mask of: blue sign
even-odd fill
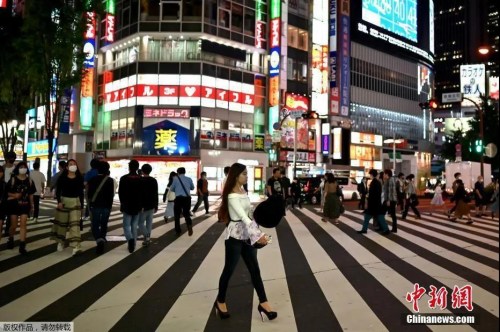
[[[350,26],[350,20],[349,16],[345,15],[341,15],[341,23],[340,34],[342,42],[341,41],[340,47],[341,51],[340,52],[340,89],[339,93],[340,97],[340,115],[345,116],[349,116],[350,94]]]
[[[49,147],[48,140],[41,140],[33,142],[28,142],[27,151],[27,157],[31,157],[48,156],[49,152]],[[55,151],[56,146],[55,144],[56,142],[54,138],[53,141],[53,151]]]
[[[180,125],[174,121],[164,120],[143,128],[143,140],[142,153],[145,155],[189,155],[190,150],[189,141],[189,129]]]
[[[87,39],[84,44],[83,51],[85,55],[84,61],[83,64],[84,68],[94,68],[95,66],[95,40],[93,39]]]
[[[270,49],[270,58],[269,63],[270,67],[269,71],[270,77],[271,77],[279,75],[280,69],[280,47],[275,47]]]
[[[375,0],[362,0],[362,19],[365,21],[391,32],[415,42],[417,42],[417,0],[389,0],[385,1]]]
[[[71,101],[72,89],[65,89],[63,96],[61,98],[61,119],[59,127],[59,133],[62,133],[69,134],[70,120],[70,107]]]

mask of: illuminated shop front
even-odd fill
[[[383,140],[381,135],[376,135],[368,133],[351,132],[350,158],[351,160],[350,165],[357,167],[361,166],[367,170],[371,169],[382,170],[382,150]]]

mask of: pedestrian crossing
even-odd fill
[[[418,220],[409,215],[406,221],[398,221],[398,232],[385,237],[369,228],[367,235],[355,233],[361,228],[363,217],[360,211],[347,211],[341,216],[339,225],[323,222],[318,209],[311,207],[289,211],[278,227],[264,230],[273,236],[273,243],[258,251],[260,268],[270,305],[280,314],[276,320],[262,322],[257,309],[258,301],[244,263],[239,264],[231,280],[226,302],[232,318],[222,321],[214,315],[212,306],[217,294],[219,277],[224,264],[224,225],[217,223],[217,215],[198,212],[193,219],[194,236],[189,236],[181,219],[182,235],[177,237],[172,223],[163,222],[163,204],[153,220],[153,244],[129,254],[123,237],[121,213],[117,210],[111,213],[108,233],[116,239],[108,242],[105,254],[97,256],[88,221],[84,223],[82,254],[73,258],[69,249],[59,252],[49,237],[51,226],[48,216],[28,225],[28,256],[18,255],[17,248],[6,251],[4,239],[0,245],[0,321],[74,321],[75,331],[384,331],[430,330],[435,331],[493,331],[499,328],[499,235],[498,220],[475,219],[472,225],[451,222],[442,214],[424,215]],[[480,322],[472,325],[404,325],[404,315],[412,313],[413,303],[406,299],[407,293],[413,292],[415,282],[429,291],[431,286],[444,287],[451,295],[455,287],[472,286],[473,311],[469,313],[464,307],[452,308],[450,294],[448,305],[443,310],[431,308],[428,304],[430,297],[426,292],[419,301],[420,314],[473,314]],[[55,202],[44,201],[44,208],[55,208]]]

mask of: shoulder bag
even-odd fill
[[[186,189],[182,181],[178,175],[177,177],[183,189],[187,196],[188,197],[190,198],[191,197],[187,190]]]
[[[105,176],[99,185],[94,193],[94,194],[91,199],[90,204],[94,203],[95,199],[96,201],[97,196],[101,190],[106,181],[107,181],[108,177],[109,176]]]

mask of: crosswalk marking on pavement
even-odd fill
[[[369,228],[368,234],[357,234],[363,219],[362,211],[347,211],[341,216],[339,225],[321,221],[321,215],[315,207],[289,211],[277,229],[262,229],[273,237],[273,243],[258,251],[259,266],[270,305],[279,313],[276,320],[262,322],[257,310],[258,300],[245,265],[241,259],[232,277],[227,294],[227,304],[232,318],[222,321],[214,315],[213,304],[217,295],[219,278],[224,264],[224,225],[217,223],[217,215],[196,214],[193,218],[193,236],[188,236],[185,224],[181,219],[182,234],[177,238],[172,223],[163,222],[163,202],[153,220],[153,243],[144,249],[139,239],[135,253],[129,254],[123,237],[122,216],[115,201],[109,224],[109,236],[116,236],[116,241],[108,242],[106,252],[97,257],[88,220],[82,233],[84,253],[72,258],[70,248],[57,253],[55,243],[49,239],[51,228],[50,217],[43,216],[28,225],[28,256],[20,256],[16,250],[6,250],[4,241],[0,245],[0,321],[75,321],[75,331],[268,331],[373,331],[400,330],[465,331],[493,331],[499,328],[499,236],[498,221],[473,217],[474,224],[466,225],[464,221],[453,223],[443,214],[423,214],[420,220],[409,214],[406,221],[398,220],[398,232],[385,236]],[[430,286],[445,287],[450,299],[454,286],[471,285],[473,292],[473,314],[479,318],[479,325],[402,325],[402,317],[413,312],[411,303],[405,298],[417,282],[429,292]],[[431,297],[426,293],[419,301],[420,313],[469,314],[464,308],[452,309],[450,300],[445,310],[431,309],[427,302]],[[57,202],[44,199],[43,208],[54,209]],[[392,218],[385,216],[389,226]]]

